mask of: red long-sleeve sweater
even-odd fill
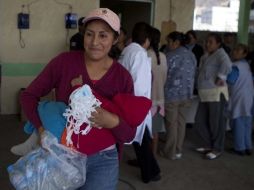
[[[73,90],[71,84],[72,79],[82,75],[84,85],[87,84],[94,90],[102,96],[110,100],[114,97],[113,96],[119,93],[126,93],[133,94],[134,89],[133,86],[133,82],[131,76],[127,70],[118,63],[115,60],[112,65],[106,74],[99,80],[94,84],[89,77],[86,69],[84,55],[83,51],[74,51],[70,52],[62,53],[50,61],[44,69],[36,78],[23,92],[20,97],[21,105],[28,119],[37,127],[42,126],[42,124],[37,111],[37,108],[40,97],[44,96],[49,93],[53,89],[55,89],[56,101],[60,101],[64,102],[68,105],[69,96]],[[107,129],[111,132],[119,146],[120,153],[121,152],[123,143],[131,141],[134,138],[136,130],[135,128],[131,127],[120,117],[120,124],[116,127],[112,129]],[[103,143],[103,136],[100,140]]]

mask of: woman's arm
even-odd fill
[[[40,128],[42,125],[37,109],[40,98],[46,95],[53,89],[58,77],[59,77],[59,72],[55,72],[57,69],[56,63],[58,62],[58,58],[54,58],[44,69],[32,82],[22,93],[20,97],[20,102],[23,110],[28,119],[36,128]]]
[[[225,82],[227,78],[227,76],[231,71],[232,67],[232,63],[230,59],[226,53],[224,52],[226,51],[221,51],[219,55],[218,53],[218,61],[220,65],[219,68],[217,76],[219,79],[224,81]]]
[[[117,141],[117,142],[122,143],[126,143],[132,141],[135,136],[136,132],[136,128],[135,127],[131,127],[123,118],[119,117],[119,124],[115,127],[111,129],[112,132]],[[133,81],[131,76],[128,72],[125,77],[126,77],[124,88],[124,92],[122,93],[132,94],[132,95],[134,94],[134,90]]]

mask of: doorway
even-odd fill
[[[135,23],[140,22],[145,22],[151,25],[153,25],[154,17],[154,0],[100,0],[100,7],[108,8],[118,14],[121,20],[121,24],[123,28],[127,30],[127,36],[129,37],[131,36],[131,32]]]

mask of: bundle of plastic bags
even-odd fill
[[[83,154],[72,150],[68,148],[63,145],[59,144],[57,138],[50,133],[45,131],[42,136],[42,147],[35,150],[20,158],[15,164],[11,165],[7,168],[9,174],[10,180],[14,187],[18,190],[74,190],[80,187],[85,183],[86,177],[86,165],[87,157]]]
[[[72,138],[73,133],[77,135],[81,134],[83,135],[87,135],[90,131],[92,128],[92,124],[90,120],[89,119],[91,116],[92,112],[96,112],[96,107],[100,107],[101,103],[93,94],[91,89],[90,86],[85,84],[74,91],[71,94],[69,98],[69,108],[67,108],[63,114],[66,118],[68,123],[66,129],[67,127],[67,134],[66,138],[67,146],[72,145],[73,145]],[[86,129],[81,129],[81,124],[82,126],[85,122],[88,125],[84,128]]]

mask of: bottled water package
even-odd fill
[[[74,190],[84,185],[86,178],[86,165],[87,157],[83,154],[72,150],[58,143],[58,139],[48,132],[46,130],[42,136],[42,147],[38,148],[33,151],[22,157],[14,164],[9,166],[7,169],[11,183],[18,190]]]

